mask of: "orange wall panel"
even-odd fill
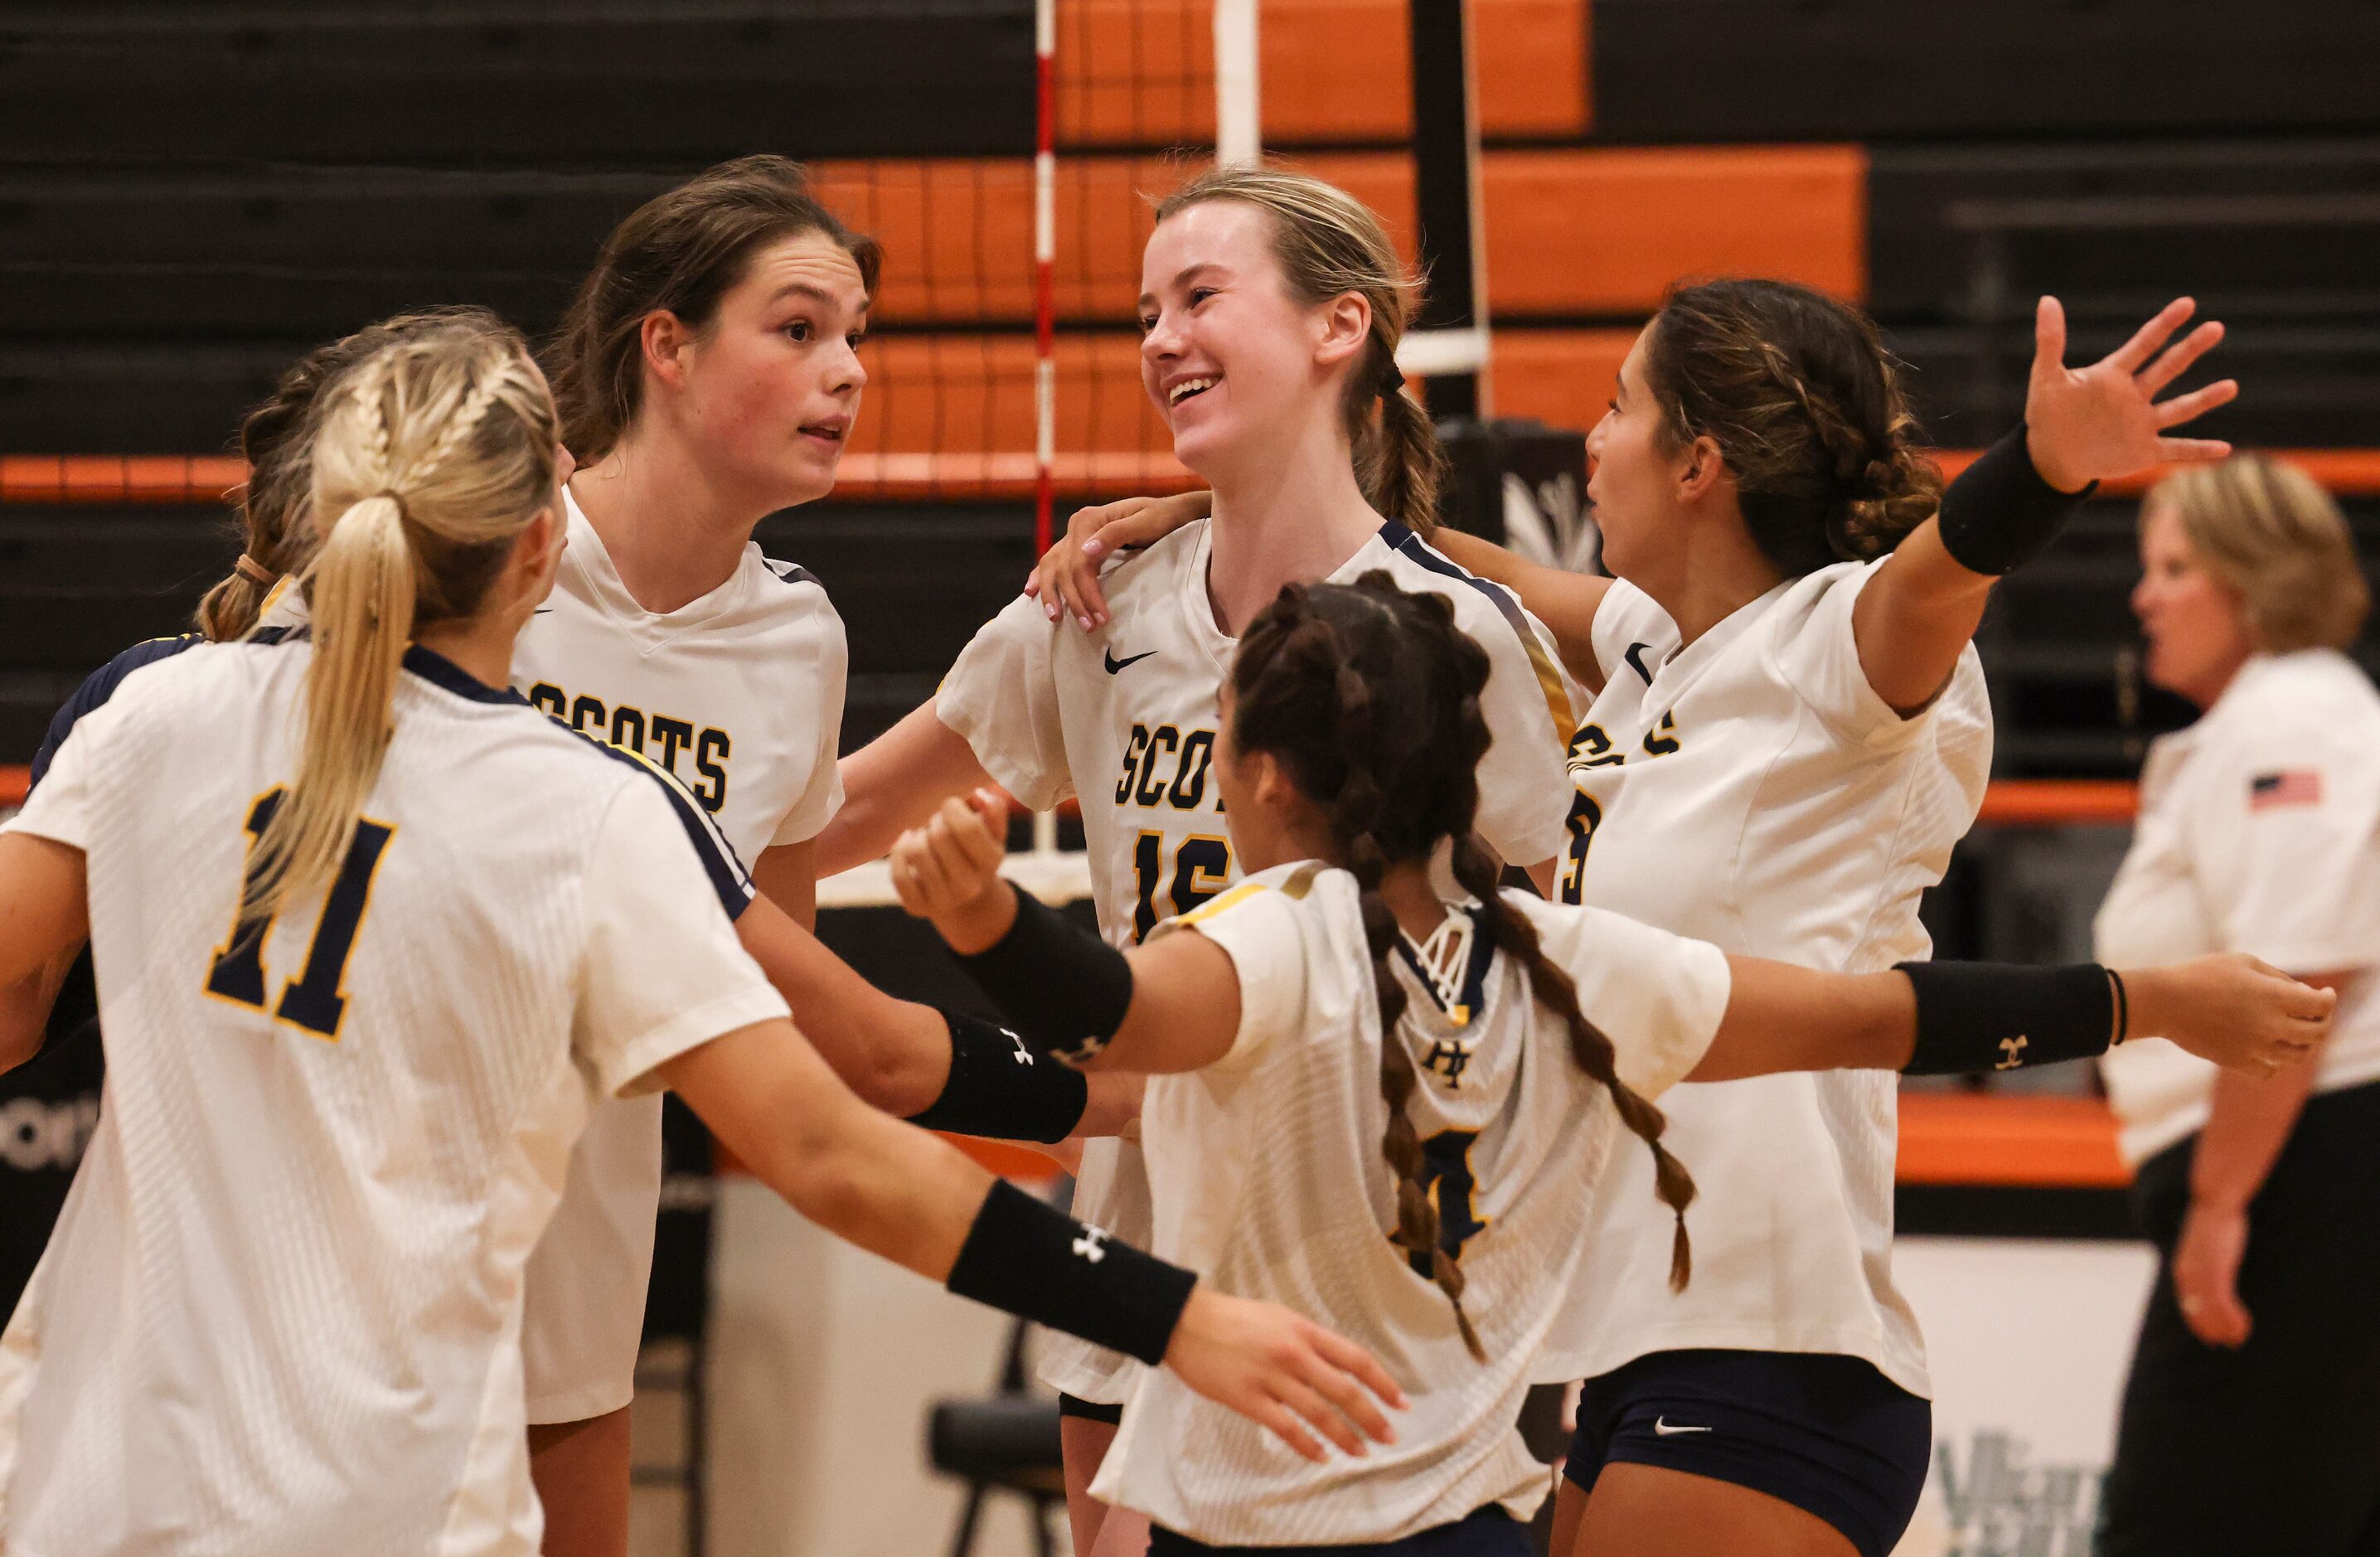
[[[1208,0],[1059,0],[1054,84],[1061,147],[1210,142],[1213,135],[1212,9]],[[1408,21],[1404,0],[1264,0],[1259,24],[1261,116],[1268,145],[1402,140],[1411,134]],[[1474,0],[1474,39],[1482,131],[1488,138],[1562,138],[1588,128],[1587,0]]]
[[[1853,147],[1491,152],[1483,164],[1490,307],[1497,318],[1647,313],[1675,278],[1716,274],[1775,274],[1856,298],[1864,293],[1864,155]],[[878,312],[882,321],[960,324],[1031,319],[1031,164],[1019,158],[820,164],[817,171],[828,203],[886,247]],[[1148,196],[1172,188],[1199,164],[1159,155],[1062,158],[1058,182],[1057,302],[1062,318],[1125,322],[1137,294],[1140,249],[1151,223]],[[1413,164],[1402,153],[1366,152],[1288,156],[1289,163],[1347,189],[1378,212],[1410,261],[1415,224]]]
[[[1587,431],[1602,417],[1616,385],[1619,369],[1636,335],[1634,330],[1498,330],[1493,337],[1490,379],[1494,410],[1499,417],[1533,417],[1555,426]]]
[[[1495,313],[1615,313],[1650,310],[1670,281],[1694,275],[1756,274],[1800,281],[1853,299],[1865,291],[1865,154],[1854,146],[1694,149],[1611,149],[1507,152],[1487,158],[1484,173],[1488,282]]]

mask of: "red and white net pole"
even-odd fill
[[[1053,74],[1057,0],[1037,0],[1036,25],[1037,143],[1035,164],[1035,249],[1036,557],[1047,551],[1053,540],[1054,466],[1056,430],[1054,337],[1055,319],[1054,274],[1056,210],[1055,115]]]

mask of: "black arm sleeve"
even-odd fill
[[[2096,487],[2095,482],[2078,493],[2066,493],[2049,485],[2034,468],[2026,444],[2027,427],[2023,423],[1984,453],[1945,492],[1939,512],[1940,535],[1946,548],[1960,565],[1983,575],[2005,575],[2041,553]]]
[[[1087,1102],[1087,1082],[1080,1073],[1033,1052],[1017,1035],[979,1018],[944,1010],[952,1042],[951,1068],[942,1092],[929,1108],[909,1117],[909,1122],[929,1129],[985,1137],[1053,1143],[1066,1138],[1080,1122]]]
[[[2120,1040],[2119,983],[2110,970],[2095,964],[2042,967],[1966,962],[1912,962],[1897,965],[1915,989],[1917,1013],[1915,1050],[1902,1075],[1957,1075],[2029,1067],[2100,1054]]]
[[[947,1290],[1158,1366],[1161,1362],[1197,1278],[1194,1272],[1153,1257],[1057,1211],[1002,1179],[990,1190],[950,1274]]]
[[[1016,918],[1005,937],[984,952],[958,959],[975,983],[990,998],[1026,1042],[1038,1052],[1074,1060],[1087,1060],[1107,1045],[1121,1026],[1132,1002],[1133,976],[1124,955],[1023,890],[1014,888],[1017,901]]]

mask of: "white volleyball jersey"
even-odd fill
[[[1876,695],[1859,663],[1852,611],[1878,565],[1840,564],[1779,585],[1680,651],[1677,627],[1641,590],[1617,582],[1597,610],[1595,649],[1609,678],[1571,745],[1574,800],[1557,896],[1609,908],[1722,948],[1830,971],[1872,972],[1931,953],[1918,906],[1975,816],[1988,777],[1992,727],[1984,677],[1972,646],[1929,709],[1904,720]],[[1557,1330],[1541,1379],[1597,1377],[1652,1351],[1709,1347],[1860,1356],[1912,1393],[1930,1393],[1921,1333],[1890,1273],[1898,1077],[1888,1071],[1828,1071],[1682,1086],[1667,1098],[1668,1144],[1695,1177],[1694,1282],[1682,1295],[1668,1291],[1670,1220],[1650,1202],[1651,1167],[1621,1154],[1571,1309]]]
[[[742,860],[754,861],[770,847],[816,837],[843,801],[836,753],[848,671],[844,628],[815,577],[747,543],[735,574],[719,588],[669,614],[646,612],[622,582],[598,533],[565,491],[567,547],[551,593],[516,641],[511,682],[536,707],[592,738],[638,753],[675,776],[710,812]],[[581,1421],[625,1407],[633,1396],[662,1174],[661,1100],[657,1094],[601,1108],[577,1140],[565,1196],[530,1265],[525,1339],[531,1423]],[[291,628],[306,623],[306,602],[297,591],[280,587],[268,601],[265,624]]]
[[[1108,566],[1101,578],[1111,619],[1096,634],[1048,621],[1038,602],[1022,596],[978,632],[942,684],[936,704],[941,722],[966,740],[988,772],[1026,805],[1045,809],[1072,795],[1079,798],[1097,918],[1110,942],[1130,946],[1163,920],[1208,900],[1238,879],[1211,768],[1218,721],[1217,694],[1237,643],[1217,627],[1207,588],[1210,522],[1202,519]],[[1561,759],[1573,703],[1546,633],[1504,590],[1464,573],[1404,528],[1389,523],[1329,579],[1342,584],[1382,567],[1408,590],[1437,592],[1453,601],[1457,624],[1488,652],[1493,669],[1481,703],[1495,741],[1481,766],[1479,829],[1491,846],[1515,864],[1536,864],[1559,851],[1567,797]],[[1145,1240],[1149,1220],[1140,1147],[1107,1138],[1086,1147],[1074,1211],[1127,1242]],[[1053,1387],[1084,1399],[1120,1405],[1129,1386],[1130,1360],[1070,1336],[1047,1336],[1041,1375]]]
[[[1180,920],[1226,950],[1239,976],[1243,1020],[1231,1053],[1198,1073],[1151,1077],[1143,1111],[1157,1253],[1195,1269],[1217,1291],[1284,1304],[1369,1349],[1410,1395],[1394,1443],[1315,1466],[1162,1371],[1143,1371],[1093,1492],[1206,1543],[1299,1548],[1392,1541],[1498,1502],[1526,1521],[1548,1486],[1515,1427],[1535,1356],[1567,1294],[1573,1267],[1606,1258],[1585,1235],[1593,1209],[1616,1189],[1618,1162],[1650,1154],[1572,1058],[1566,1024],[1533,1002],[1524,967],[1493,951],[1474,901],[1453,909],[1443,958],[1402,940],[1394,964],[1410,1001],[1397,1032],[1419,1079],[1406,1110],[1422,1140],[1443,1247],[1459,1252],[1469,1316],[1488,1360],[1470,1356],[1444,1292],[1393,1245],[1396,1181],[1385,1160],[1379,1012],[1354,877],[1311,863],[1267,870]],[[1700,1061],[1727,1007],[1730,972],[1718,949],[1591,908],[1559,907],[1515,892],[1504,900],[1536,924],[1546,955],[1577,979],[1582,1011],[1612,1040],[1620,1077],[1656,1098]],[[1448,976],[1417,977],[1427,958]]]
[[[108,1074],[102,1123],[40,1271],[0,1343],[0,1547],[17,1557],[145,1551],[249,1557],[536,1552],[541,1523],[526,1461],[519,1333],[523,1266],[559,1194],[571,1143],[598,1098],[645,1089],[658,1063],[787,1008],[737,943],[726,908],[748,900],[749,885],[698,807],[640,763],[578,737],[417,647],[395,690],[394,736],[346,862],[331,886],[291,903],[259,941],[236,935],[235,911],[252,843],[295,766],[307,643],[209,645],[135,673],[74,731],[11,829],[82,849]]]
[[[537,707],[588,736],[638,753],[674,774],[710,809],[743,860],[755,861],[770,847],[816,837],[843,800],[836,760],[848,668],[844,628],[815,577],[747,543],[735,573],[719,588],[672,613],[646,612],[625,588],[594,527],[569,498],[567,548],[550,597],[519,637],[512,684]],[[542,1424],[583,1420],[624,1407],[633,1395],[662,1174],[661,1099],[657,1095],[606,1105],[578,1139],[565,1197],[530,1265],[525,1332],[530,1421]]]
[[[2097,958],[2116,966],[2172,962],[2218,951],[2248,953],[2300,977],[2363,972],[2345,981],[2312,1089],[2317,1095],[2380,1080],[2380,981],[2367,972],[2380,962],[2380,695],[2364,671],[2343,654],[2325,649],[2251,658],[2197,723],[2155,742],[2143,769],[2135,835],[2095,922]],[[2145,1033],[2100,1058],[2125,1158],[2135,1164],[2199,1131],[2209,1116],[2216,1065]]]

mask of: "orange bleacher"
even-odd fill
[[[1060,144],[1074,147],[1212,142],[1212,6],[1208,0],[1070,0],[1060,14],[1055,84]],[[1259,68],[1267,140],[1282,144],[1393,142],[1410,139],[1409,19],[1404,0],[1266,0],[1261,14]],[[1482,133],[1490,140],[1575,138],[1589,128],[1588,0],[1473,0],[1474,47]]]

